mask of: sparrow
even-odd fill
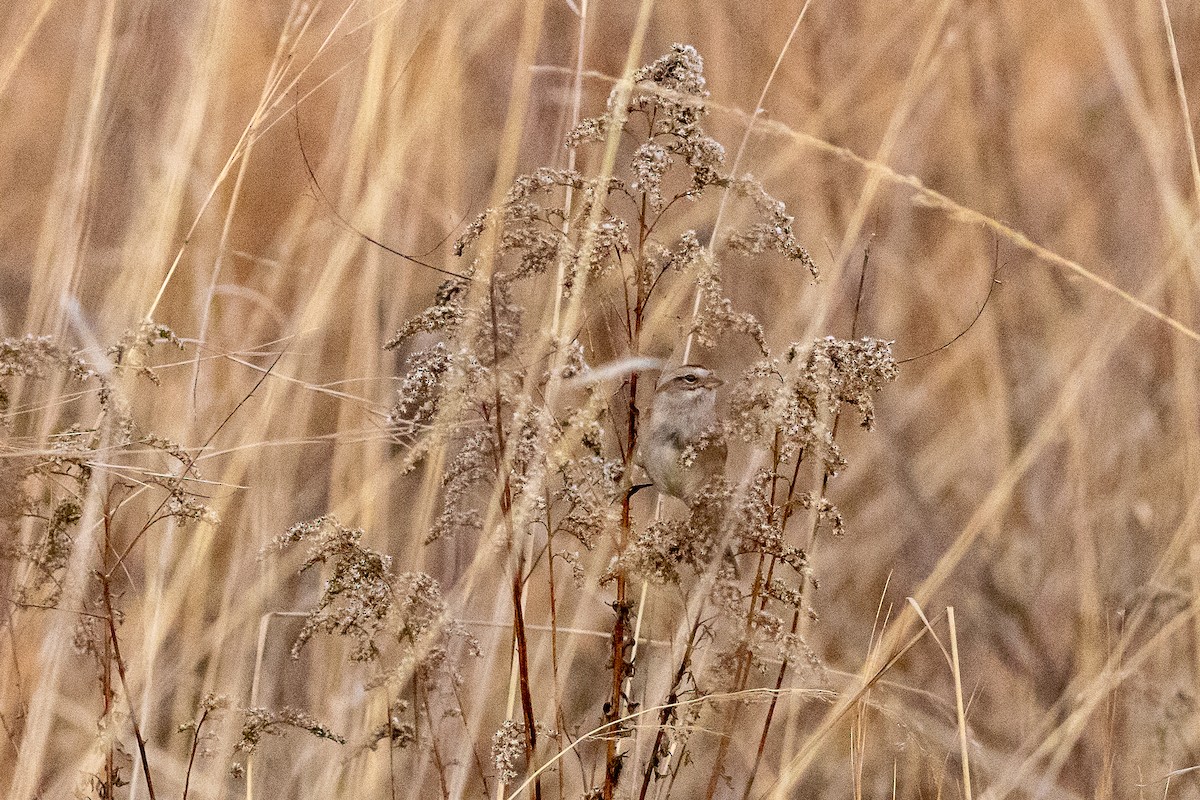
[[[714,478],[723,474],[727,453],[724,442],[711,439],[717,425],[717,390],[723,383],[712,371],[700,365],[688,364],[664,371],[656,385],[654,397],[648,418],[641,428],[635,461],[646,473],[659,492],[682,500],[690,506],[696,493]],[[686,449],[703,444],[687,466],[682,461]]]

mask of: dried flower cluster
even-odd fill
[[[81,775],[79,796],[107,797],[126,784],[134,750],[121,740],[131,730],[144,760],[144,741],[130,713],[113,699],[122,694],[126,665],[121,656],[119,632],[125,617],[117,603],[125,589],[114,584],[138,570],[125,559],[151,528],[168,519],[180,524],[218,525],[219,521],[199,487],[196,455],[165,436],[143,429],[128,398],[140,378],[162,385],[151,359],[153,348],[164,343],[183,349],[172,329],[148,320],[121,336],[118,342],[93,361],[49,336],[0,340],[0,435],[27,436],[38,423],[41,390],[61,378],[73,385],[69,404],[54,408],[55,429],[48,435],[48,448],[36,458],[7,460],[0,468],[0,526],[4,555],[15,563],[9,599],[18,607],[38,613],[58,607],[77,613],[73,639],[76,652],[95,662],[106,703],[96,746],[108,749],[102,770]],[[307,715],[291,711],[248,710],[238,752],[250,754],[262,735],[276,733],[283,727],[298,727],[323,738],[341,739]],[[225,697],[210,694],[201,701],[197,717],[180,728],[193,736],[192,758],[206,754],[211,732],[203,730],[207,721],[231,704]],[[13,409],[14,379],[19,379],[23,407]],[[91,539],[91,548],[78,547],[81,533]]]
[[[307,713],[287,707],[277,711],[264,708],[245,708],[240,710],[243,720],[239,738],[233,748],[235,757],[242,759],[248,758],[256,752],[264,736],[280,736],[289,730],[299,730],[319,739],[329,740],[344,745],[347,740]],[[231,774],[236,777],[244,777],[245,769],[242,760],[232,762],[230,769]]]
[[[389,720],[372,731],[368,738],[367,748],[373,750],[384,740],[388,740],[391,748],[403,749],[414,743],[417,739],[417,728],[413,723],[403,720],[394,714]],[[404,710],[403,705],[400,710]]]
[[[491,757],[499,778],[503,782],[511,782],[519,776],[518,767],[522,766],[525,753],[524,744],[524,729],[523,724],[512,720],[505,720],[501,727],[492,736]]]
[[[756,363],[743,375],[734,391],[730,433],[747,442],[768,442],[777,430],[780,437],[778,447],[783,460],[805,455],[821,458],[832,475],[845,464],[833,438],[833,423],[845,403],[852,406],[861,414],[863,426],[870,428],[874,421],[874,395],[898,373],[890,342],[876,339],[840,340],[828,337],[806,346],[791,344],[782,359],[765,359]]]
[[[149,365],[149,352],[155,345],[166,342],[181,346],[177,337],[168,327],[146,321],[107,351],[109,363],[93,364],[48,336],[0,340],[0,429],[16,435],[25,416],[9,412],[8,379],[24,378],[28,392],[32,382],[48,380],[57,373],[89,390],[80,394],[81,408],[50,436],[50,454],[34,462],[0,467],[0,478],[7,500],[0,509],[0,530],[6,531],[4,553],[29,564],[24,582],[14,587],[14,596],[20,603],[48,606],[57,604],[65,589],[63,577],[74,549],[75,529],[82,518],[85,499],[96,478],[96,461],[105,463],[107,486],[131,491],[139,485],[158,487],[164,496],[149,518],[130,525],[143,530],[167,518],[215,525],[219,521],[204,497],[192,489],[199,476],[193,457],[170,439],[142,429],[112,379],[127,368],[158,383],[159,379]],[[89,411],[82,401],[94,394],[98,408],[90,425],[84,422]],[[21,538],[22,522],[33,522],[34,538]]]
[[[420,536],[427,544],[455,537],[474,543],[479,562],[504,565],[490,573],[498,596],[512,598],[513,692],[520,709],[491,738],[492,778],[507,784],[538,768],[551,736],[575,737],[603,725],[603,763],[582,769],[582,794],[612,799],[636,781],[641,792],[685,763],[689,730],[704,712],[695,701],[717,690],[744,690],[756,674],[818,665],[800,624],[815,618],[807,589],[816,585],[807,551],[818,531],[841,535],[845,520],[825,493],[825,482],[846,463],[834,439],[838,417],[848,404],[871,427],[876,393],[897,374],[889,342],[873,339],[792,344],[775,356],[761,324],[725,297],[715,241],[754,260],[771,254],[802,267],[804,279],[818,277],[817,267],[796,236],[793,216],[751,176],[727,172],[724,147],[704,131],[707,92],[702,59],[693,47],[680,45],[636,73],[631,93],[613,89],[605,114],[581,121],[565,143],[586,161],[586,148],[620,135],[624,155],[612,176],[550,166],[517,177],[501,205],[481,212],[456,242],[453,252],[468,261],[437,292],[432,305],[402,326],[386,344],[407,358],[389,421],[411,464],[436,451],[441,505]],[[731,334],[752,341],[762,356],[732,380],[732,409],[712,438],[744,442],[768,457],[744,488],[715,479],[690,502],[687,515],[648,516],[633,504],[639,409],[648,401],[638,373],[624,374],[620,388],[589,380],[587,343],[604,341],[605,358],[641,357],[646,324],[664,311],[667,287],[696,293],[698,313],[682,331],[702,347],[718,349]],[[399,644],[402,677],[387,684],[391,692],[411,687],[413,721],[386,720],[368,740],[405,744],[427,733],[440,775],[439,718],[428,707],[431,669],[441,665],[449,638],[465,634],[451,620],[437,585],[425,574],[392,572],[390,558],[361,546],[362,532],[323,518],[292,527],[279,544],[306,541],[310,548],[302,572],[320,563],[330,572],[294,650],[320,631],[350,638],[355,660],[384,661],[383,639]],[[567,718],[532,688],[546,678],[531,658],[527,608],[548,609],[553,630],[565,564],[574,584],[608,593],[612,617],[610,679],[594,691],[591,717]],[[684,600],[687,634],[672,663],[648,663],[632,647],[637,611],[630,589],[645,582]],[[626,716],[636,708],[627,690],[635,671],[667,677],[649,760],[631,771]],[[673,211],[719,192],[744,201],[750,224],[716,232],[711,244],[694,230],[671,231]],[[578,330],[563,330],[560,323],[574,306],[588,309]],[[814,464],[824,479],[807,488],[799,480],[801,462]],[[727,744],[708,763],[717,786]],[[702,724],[725,729],[737,720],[722,717]],[[541,720],[552,719],[566,731],[550,735]]]
[[[307,555],[300,569],[301,574],[321,563],[330,568],[331,574],[324,582],[320,597],[291,649],[295,658],[316,633],[345,636],[355,643],[349,658],[356,661],[377,661],[381,653],[380,639],[385,637],[403,648],[401,662],[409,672],[417,668],[436,669],[445,663],[450,637],[462,637],[473,650],[477,649],[475,642],[461,625],[450,618],[438,582],[426,574],[413,572],[393,573],[391,557],[362,546],[359,542],[365,531],[345,527],[332,517],[323,517],[295,525],[276,539],[276,546],[282,549],[299,542],[308,543]]]
[[[614,89],[605,113],[576,125],[566,140],[584,164],[593,145],[620,136],[622,156],[613,174],[593,175],[575,168],[544,167],[516,178],[502,203],[472,220],[453,248],[466,264],[441,285],[428,308],[401,327],[385,344],[406,359],[388,422],[412,467],[433,452],[440,505],[418,534],[427,544],[457,537],[474,545],[484,582],[510,603],[514,713],[493,735],[489,768],[483,742],[472,743],[478,780],[511,783],[529,773],[537,797],[548,748],[602,729],[599,763],[580,755],[580,794],[608,799],[678,773],[695,725],[732,730],[738,712],[706,711],[699,701],[717,691],[746,689],[755,674],[817,664],[800,622],[815,619],[808,590],[816,585],[807,551],[819,531],[841,534],[845,520],[825,493],[825,481],[846,464],[835,440],[836,422],[847,405],[871,428],[876,394],[897,373],[889,342],[873,339],[792,344],[776,356],[761,324],[725,297],[717,244],[754,260],[771,254],[799,266],[805,279],[819,275],[785,206],[752,177],[727,171],[724,147],[704,130],[707,92],[702,59],[692,46],[678,45],[635,74],[632,90]],[[170,328],[148,321],[126,334],[95,364],[48,337],[0,341],[0,409],[6,433],[19,432],[9,381],[32,385],[55,374],[84,387],[88,404],[52,434],[47,456],[2,472],[8,554],[27,563],[26,581],[12,592],[17,602],[54,606],[66,593],[80,528],[86,521],[105,532],[90,591],[76,593],[87,610],[75,637],[80,650],[101,663],[108,693],[121,616],[113,601],[111,554],[124,552],[158,521],[219,525],[197,484],[196,455],[163,436],[142,430],[124,390],[140,376],[161,385],[150,358],[157,345],[183,346]],[[291,650],[294,657],[319,633],[348,639],[350,660],[375,665],[368,687],[386,693],[386,718],[363,733],[360,754],[387,740],[389,757],[431,759],[448,794],[444,739],[470,730],[487,690],[471,695],[460,654],[482,655],[478,643],[452,615],[439,583],[424,572],[396,570],[392,557],[363,545],[364,531],[325,516],[295,525],[275,539],[277,549],[306,548],[299,575],[321,574],[320,589]],[[732,335],[754,343],[762,358],[734,377],[730,415],[701,442],[682,449],[685,464],[705,445],[740,441],[769,457],[743,488],[717,478],[689,500],[687,514],[650,515],[634,502],[639,411],[648,402],[645,382],[636,371],[621,373],[619,388],[592,377],[589,358],[643,360],[647,324],[674,309],[665,297],[695,292],[697,312],[678,332],[715,351]],[[558,635],[556,610],[596,597],[607,596],[598,610],[612,620],[606,680],[591,689],[590,710],[570,718],[555,693],[543,692],[545,660],[531,657],[530,615],[548,610],[552,643]],[[684,638],[669,662],[653,662],[634,645],[639,609],[632,592],[644,585],[682,600]],[[239,773],[265,737],[295,728],[340,743],[346,741],[305,712],[244,707],[233,770]],[[633,764],[628,720],[639,713],[629,687],[639,674],[657,674],[666,688],[645,763]],[[719,193],[741,200],[751,221],[707,236],[680,227],[673,212]],[[207,736],[203,726],[231,703],[208,695],[189,724],[195,758]],[[155,488],[159,498],[144,520],[114,501],[137,485]],[[824,477],[818,486],[800,486],[800,463],[814,463]],[[709,761],[715,787],[722,779],[727,736]],[[111,766],[104,786],[117,785],[118,769]]]

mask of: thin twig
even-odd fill
[[[386,244],[364,232],[355,226],[340,213],[321,187],[309,159],[302,140],[298,104],[294,109],[297,144],[310,181],[327,209],[345,229],[349,230],[363,239],[387,252],[424,268],[472,283],[475,279],[467,275],[434,265],[423,259],[437,250],[452,236],[453,229],[431,250],[419,257],[406,254]]]
[[[173,493],[183,484],[184,480],[203,452],[265,381],[283,356],[285,352],[280,352],[251,389],[237,404],[207,438],[195,455],[190,457],[181,470],[180,475],[169,488],[167,495],[150,515],[152,520],[165,508]],[[123,566],[124,561],[135,546],[151,527],[147,524],[134,536],[118,557],[115,564],[104,573],[105,580],[109,578],[118,566]]]
[[[997,238],[995,244],[995,248],[993,268],[990,278],[987,292],[984,299],[972,321],[961,331],[950,340],[935,348],[919,355],[896,360],[896,364],[903,364],[922,359],[935,354],[949,347],[967,334],[979,320],[987,307],[995,288],[1002,284],[997,278],[1000,269],[998,260],[999,252],[999,239]]]

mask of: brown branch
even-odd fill
[[[438,774],[441,789],[444,800],[449,800],[450,794],[446,778],[445,767],[437,741],[437,733],[434,727],[434,722],[429,697],[428,678],[423,668],[419,668],[417,674],[414,678],[414,701],[418,692],[417,687],[419,683],[423,688],[421,694],[427,722],[430,732],[430,748],[436,770]]]
[[[667,724],[676,711],[680,690],[683,680],[690,670],[693,651],[702,620],[703,609],[701,608],[691,629],[686,646],[672,684],[660,713],[655,740],[643,777],[642,787],[639,793],[639,800],[645,800],[652,779],[656,774],[658,766],[661,762],[662,745]]]
[[[189,758],[181,800],[187,800],[191,775],[199,749],[203,726],[207,719],[209,713],[209,709],[205,708],[195,726]]]
[[[132,705],[132,701],[126,677],[125,665],[119,649],[119,644],[115,622],[115,614],[111,599],[111,594],[108,577],[101,576],[100,581],[107,617],[110,640],[113,649],[112,653],[126,698],[130,708],[130,721],[137,745],[149,796],[151,800],[156,800],[145,744],[137,719],[137,714]]]
[[[536,770],[536,747],[537,741],[536,724],[529,678],[528,647],[522,604],[523,587],[522,566],[519,557],[513,565],[512,587],[514,648],[517,654],[520,693],[525,729],[525,750],[527,769]],[[509,551],[514,547],[516,534],[512,513],[513,498],[511,478],[503,460],[506,446],[502,412],[503,402],[499,380],[499,327],[496,296],[496,277],[494,273],[489,281],[489,306],[492,329],[492,343],[494,386],[496,451],[495,460],[498,479],[504,471],[504,482],[500,497],[501,512],[505,522]],[[541,783],[539,775],[534,784],[534,800],[541,800]]]
[[[527,769],[536,770],[536,727],[529,675],[528,647],[522,605],[522,584],[519,568],[513,571],[512,589],[514,609],[514,640],[518,658],[519,687],[526,731],[526,757]],[[534,783],[534,799],[541,800],[541,785],[539,776]]]
[[[550,620],[551,655],[552,680],[555,706],[554,715],[557,731],[557,744],[561,753],[566,723],[562,708],[562,702],[558,668],[558,641],[556,588],[554,568],[554,554],[552,543],[555,531],[552,525],[550,492],[548,487],[545,491],[547,542],[548,597]],[[565,779],[564,770],[560,767],[557,771],[558,775],[559,793],[560,800],[565,796]]]
[[[628,635],[626,630],[632,606],[627,597],[627,576],[619,561],[631,534],[632,525],[631,508],[631,493],[627,491],[623,493],[621,519],[617,549],[618,564],[616,568],[616,597],[613,604],[615,615],[612,637],[612,682],[610,698],[606,704],[604,719],[605,723],[613,723],[621,718],[624,679],[632,665],[627,664],[625,656]],[[605,776],[602,792],[603,800],[612,800],[619,782],[623,759],[617,748],[622,734],[618,728],[610,736],[607,743]],[[635,372],[629,378],[629,399],[626,435],[628,444],[625,454],[625,471],[627,481],[637,445],[638,413],[636,401],[639,374]],[[640,331],[640,300],[634,336]]]

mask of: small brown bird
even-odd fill
[[[665,370],[658,381],[649,418],[640,429],[640,439],[635,462],[643,468],[659,492],[678,498],[691,505],[692,497],[714,478],[723,474],[727,453],[724,441],[706,441],[692,462],[685,467],[682,460],[685,450],[702,442],[706,434],[712,435],[717,423],[716,390],[723,382],[704,366],[690,364]]]

